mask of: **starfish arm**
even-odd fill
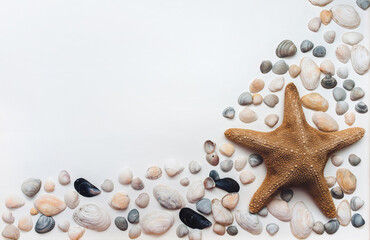
[[[301,99],[300,99],[298,91],[296,87],[293,83],[289,83],[286,87],[285,91],[284,106],[284,119],[283,124],[294,127],[294,126],[307,125],[307,124],[304,113],[302,108]]]
[[[327,150],[329,154],[331,154],[352,144],[358,141],[363,137],[365,133],[365,129],[357,127],[353,127],[355,128],[351,128],[336,132],[328,133],[325,134],[329,137],[328,142],[327,140],[328,144],[324,146],[325,150]]]

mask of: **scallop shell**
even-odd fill
[[[268,210],[273,216],[282,221],[290,221],[292,217],[292,212],[287,202],[279,199],[274,199],[268,203],[267,208]]]
[[[284,40],[277,46],[276,51],[276,55],[281,58],[282,58],[295,55],[297,51],[297,48],[294,43],[290,40]]]
[[[339,61],[343,63],[347,63],[349,60],[351,56],[351,52],[350,48],[346,45],[342,44],[338,46],[335,52],[336,56]]]
[[[205,193],[205,190],[204,185],[202,180],[196,180],[192,182],[188,188],[186,197],[190,204],[191,203],[195,203],[201,199],[202,199]]]
[[[344,5],[337,5],[331,8],[331,11],[333,15],[333,20],[339,25],[345,28],[352,29],[356,28],[360,25],[361,19],[359,15],[355,9],[351,6],[342,4]]]
[[[141,220],[140,224],[142,229],[144,233],[149,234],[157,235],[161,235],[168,231],[172,226],[175,220],[173,214],[167,211],[165,211],[155,210],[144,215]]]
[[[155,198],[160,204],[164,208],[172,210],[176,210],[184,207],[185,205],[185,201],[180,192],[165,185],[158,185],[153,188],[153,194]]]
[[[78,193],[76,191],[70,190],[65,193],[64,198],[65,203],[70,209],[74,209],[78,206],[80,202]]]
[[[342,35],[342,41],[347,44],[352,46],[357,44],[362,41],[364,37],[361,33],[355,32],[347,32]]]
[[[53,216],[58,214],[66,209],[66,205],[64,202],[53,195],[47,194],[40,196],[34,203],[34,207],[41,213],[46,216]]]
[[[308,90],[313,90],[317,88],[319,84],[321,71],[320,72],[320,68],[316,65],[316,63],[309,58],[305,57],[301,59],[300,66],[301,70],[300,75],[301,81],[304,87]]]
[[[296,238],[303,239],[308,237],[312,231],[312,228],[314,224],[314,220],[312,214],[307,208],[305,204],[301,201],[299,201],[294,204],[292,211],[292,217],[290,223],[291,232]]]
[[[215,222],[225,226],[232,224],[234,219],[232,214],[231,211],[226,208],[222,205],[221,201],[217,199],[213,199],[212,202],[212,214],[215,221]]]
[[[76,223],[85,228],[91,229],[97,231],[104,231],[110,226],[111,222],[110,216],[109,215],[105,210],[94,204],[86,204],[76,209],[73,214],[73,219],[74,219]]]
[[[354,71],[360,75],[363,75],[367,73],[370,67],[370,53],[364,46],[360,45],[356,45],[352,47],[351,52],[351,61]]]
[[[349,202],[346,200],[344,200],[338,205],[337,210],[337,219],[342,226],[346,226],[350,223],[351,219],[351,210]]]
[[[261,233],[263,228],[263,227],[257,215],[255,214],[250,213],[248,210],[237,210],[235,213],[235,218],[237,223],[245,230],[252,234],[257,235]]]
[[[334,0],[309,0],[312,5],[319,6],[325,6],[333,1]]]
[[[70,175],[66,170],[62,170],[59,174],[58,176],[58,180],[61,185],[67,185],[69,184],[71,179],[70,180]]]

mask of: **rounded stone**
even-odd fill
[[[313,56],[318,57],[325,57],[326,53],[326,48],[320,45],[318,46],[316,46],[313,50]]]

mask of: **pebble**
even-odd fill
[[[66,209],[66,205],[64,202],[53,195],[47,194],[43,195],[41,195],[34,203],[34,207],[41,213],[46,216],[51,217],[49,216],[54,216],[62,212]]]
[[[321,25],[321,19],[319,17],[315,17],[311,19],[308,23],[308,29],[312,31],[312,32],[316,32],[320,29]]]
[[[2,236],[7,239],[9,239],[16,240],[20,238],[20,232],[17,227],[16,227],[13,225],[6,225],[3,230],[2,232]]]
[[[206,140],[204,143],[203,147],[206,153],[209,154],[214,152],[216,148],[216,143],[214,143],[214,142],[210,140]]]
[[[255,214],[250,213],[248,210],[237,210],[235,213],[235,217],[236,221],[239,225],[241,227],[245,230],[252,234],[257,235],[259,235],[262,231],[263,226],[259,219],[257,215]]]
[[[283,201],[288,202],[293,198],[294,193],[292,189],[284,189],[280,192],[280,196]]]
[[[356,117],[354,113],[352,112],[347,112],[344,117],[345,117],[345,123],[350,126],[352,126],[355,121]]]
[[[273,199],[268,203],[267,208],[268,210],[273,216],[281,221],[287,222],[291,220],[292,216],[292,212],[287,202],[283,200],[277,199]]]
[[[320,13],[320,17],[321,21],[324,25],[328,25],[331,21],[332,17],[332,15],[331,11],[327,10],[322,10]]]
[[[330,44],[332,44],[334,42],[336,35],[335,31],[328,31],[324,33],[323,37],[326,42]]]
[[[270,82],[270,83],[268,87],[271,92],[275,92],[279,91],[284,87],[285,81],[285,80],[283,76],[279,76],[275,78]]]
[[[189,203],[195,203],[204,197],[205,191],[204,185],[202,180],[194,180],[189,186],[187,192],[186,197]]]
[[[334,186],[336,182],[336,178],[332,176],[327,176],[329,177],[325,177],[326,182],[329,188],[333,187]]]
[[[194,211],[194,210],[184,207],[186,208],[181,209],[179,213],[179,217],[182,222],[187,226],[191,228],[202,229],[210,227],[212,224],[208,219]]]
[[[55,189],[55,185],[54,180],[53,180],[50,178],[49,178],[45,180],[44,183],[44,190],[47,192],[53,192]]]
[[[272,67],[272,62],[269,60],[265,60],[261,62],[260,69],[261,73],[265,74],[271,71]]]
[[[142,208],[146,208],[148,205],[150,201],[150,198],[148,194],[146,193],[140,193],[138,197],[136,198],[135,203],[138,207]]]
[[[279,226],[278,225],[274,223],[271,223],[266,225],[266,230],[268,233],[269,234],[272,236],[276,234],[279,230]]]
[[[23,197],[19,195],[12,194],[8,196],[7,196],[5,200],[5,204],[7,208],[14,209],[22,207],[25,205],[25,201]]]
[[[180,184],[185,187],[189,185],[190,183],[189,178],[185,177],[180,180]]]
[[[370,0],[356,0],[356,3],[361,9],[366,10],[370,7]]]
[[[113,196],[109,204],[113,209],[119,210],[123,210],[127,209],[130,202],[130,199],[127,193],[121,192],[119,192],[114,195]]]
[[[239,114],[239,118],[242,122],[247,123],[251,123],[257,120],[258,118],[257,114],[253,110],[248,107],[245,107]]]
[[[337,115],[341,115],[345,114],[348,110],[349,108],[349,104],[347,102],[343,101],[338,101],[336,105],[336,111]]]
[[[288,64],[287,65],[285,61],[281,59],[282,60],[279,60],[274,64],[272,69],[273,73],[277,74],[278,75],[282,75],[286,73],[289,69],[289,65]]]
[[[279,103],[279,99],[277,95],[273,94],[267,94],[269,95],[265,96],[264,101],[264,103],[268,106],[272,108]]]
[[[224,207],[230,210],[233,210],[237,205],[239,201],[239,194],[237,193],[228,193],[222,198],[221,202],[223,206]]]
[[[221,225],[222,224],[215,223],[213,226],[213,231],[217,234],[221,236],[225,234],[226,231],[225,226]]]
[[[101,192],[97,187],[85,179],[83,178],[77,178],[79,179],[75,180],[74,185],[75,190],[81,195],[85,197],[93,197],[99,195]]]
[[[292,78],[296,78],[300,73],[301,72],[301,68],[298,66],[294,64],[292,65],[290,65],[289,69],[289,73]]]
[[[228,226],[226,230],[226,231],[230,236],[234,236],[238,234],[238,230],[236,226],[230,225],[232,226]]]
[[[85,232],[85,228],[78,226],[74,226],[70,228],[68,232],[68,236],[70,240],[78,240],[82,238]]]
[[[333,198],[338,199],[342,199],[344,196],[344,194],[342,190],[339,186],[335,187],[331,189],[331,194]]]
[[[58,176],[58,180],[60,184],[64,186],[64,185],[68,185],[70,183],[71,179],[70,180],[70,175],[66,170],[62,170],[59,174]]]
[[[351,221],[352,225],[357,228],[358,228],[364,225],[365,223],[365,221],[361,215],[357,213],[356,213],[352,216]]]
[[[326,59],[321,62],[320,67],[321,72],[325,74],[326,75],[328,75],[333,76],[335,73],[335,69],[334,65],[330,60]]]
[[[326,48],[320,45],[318,46],[316,46],[313,50],[313,56],[318,57],[325,57],[326,53]]]
[[[362,41],[364,37],[361,33],[355,32],[347,32],[342,35],[342,41],[347,44],[352,46],[357,44]]]
[[[160,167],[156,166],[153,166],[148,168],[145,174],[145,177],[150,180],[154,180],[159,179],[162,175],[162,171]]]
[[[321,81],[321,86],[326,89],[331,89],[337,86],[337,80],[333,77],[329,75],[325,75],[325,76]]]
[[[355,211],[359,210],[364,204],[364,202],[361,198],[357,196],[353,196],[350,201],[350,205],[352,210]]]
[[[339,185],[343,191],[343,192],[347,194],[351,194],[355,191],[356,187],[357,179],[353,173],[349,170],[344,168],[341,168],[337,170],[336,174],[336,178]]]
[[[53,218],[52,217],[44,216],[46,215],[41,215],[37,221],[35,226],[35,230],[36,232],[41,234],[49,232],[55,227],[55,222]]]
[[[263,80],[261,79],[255,79],[250,83],[249,88],[250,92],[252,93],[256,93],[260,91],[264,88],[265,84]]]
[[[336,56],[339,61],[343,63],[347,63],[349,60],[351,56],[351,52],[350,48],[346,45],[344,44],[340,44],[337,48],[335,52]]]
[[[305,107],[316,111],[320,111],[324,112],[328,110],[329,105],[327,100],[318,93],[310,93],[306,95],[305,95],[301,98],[302,104]]]
[[[215,170],[211,170],[209,174],[209,178],[210,177],[215,181],[221,180],[220,179],[220,177],[217,171]]]
[[[331,161],[333,165],[337,167],[341,165],[342,165],[342,164],[344,160],[345,159],[341,156],[336,154],[333,154],[331,157]]]
[[[220,162],[220,167],[223,172],[229,172],[233,167],[233,160],[229,159],[227,159]]]
[[[353,80],[349,79],[348,79],[344,81],[343,84],[343,88],[348,91],[354,90],[353,89],[355,86],[355,82]]]
[[[339,228],[340,225],[338,220],[329,220],[325,225],[324,223],[324,228],[326,232],[326,233],[331,235],[335,233]]]
[[[312,120],[313,122],[319,130],[326,132],[333,132],[338,130],[339,128],[338,124],[337,123],[331,116],[326,113],[322,112],[315,112],[312,117]]]
[[[58,228],[62,231],[65,232],[69,232],[68,231],[70,227],[70,222],[66,219],[61,220],[58,224]]]
[[[80,202],[78,193],[77,192],[73,190],[70,190],[65,193],[64,198],[65,203],[70,209],[74,209],[78,206]]]
[[[230,157],[234,154],[235,150],[235,148],[232,144],[228,143],[225,143],[221,145],[219,149],[219,152],[224,155],[228,157]]]
[[[244,92],[239,96],[238,100],[238,104],[242,106],[248,105],[252,104],[252,94],[248,92]]]
[[[176,235],[180,238],[182,238],[188,235],[189,234],[189,230],[186,225],[182,224],[181,224],[177,227],[176,231]]]
[[[15,220],[15,218],[12,212],[11,212],[7,210],[5,210],[2,215],[2,219],[4,222],[9,224],[13,224]]]
[[[105,179],[103,183],[101,185],[102,190],[106,192],[112,192],[114,190],[114,186],[113,182],[109,179]]]
[[[140,237],[141,233],[141,228],[139,226],[135,225],[133,225],[130,229],[128,235],[130,239],[135,239],[139,237]]]
[[[251,166],[251,167],[255,167],[260,165],[263,161],[263,159],[261,155],[254,153],[255,154],[251,154],[248,158],[248,161]]]
[[[221,201],[217,199],[213,199],[211,202],[212,206],[212,215],[216,223],[218,223],[225,226],[232,224],[234,219],[232,212],[226,208],[222,206],[222,205]]]
[[[336,101],[343,101],[345,100],[347,95],[345,91],[343,91],[345,90],[339,87],[337,87],[333,89],[333,96]]]
[[[350,94],[350,98],[353,102],[354,101],[358,100],[364,97],[365,93],[363,89],[359,87],[355,87],[351,90]]]
[[[210,177],[206,177],[203,183],[204,183],[204,185],[205,189],[209,190],[214,188],[215,186],[215,181]]]
[[[211,200],[207,198],[203,198],[197,202],[196,203],[196,208],[199,212],[204,214],[207,215],[211,214],[212,210],[212,207]]]
[[[245,171],[243,171],[239,174],[239,178],[242,184],[249,184],[254,182],[256,178],[254,174],[250,172],[243,170]]]
[[[134,178],[133,178],[131,183],[131,187],[135,190],[139,190],[137,191],[144,189],[145,186],[142,180],[138,177]]]
[[[345,226],[346,226],[350,223],[351,219],[351,210],[349,202],[346,200],[342,200],[340,204],[338,205],[337,210],[337,217],[336,217],[340,224],[340,225]]]
[[[188,236],[189,240],[201,240],[202,238],[202,231],[197,229],[195,229],[191,231]]]
[[[174,159],[168,159],[165,161],[164,168],[165,171],[169,177],[173,177],[181,173],[184,169],[183,163],[178,160]]]
[[[321,72],[320,69],[314,61],[307,57],[303,57],[300,63],[301,72],[300,73],[300,78],[303,85],[307,90],[313,90],[317,88],[319,83],[320,79]]]
[[[229,119],[233,119],[235,115],[235,109],[232,107],[228,107],[226,108],[222,111],[223,118],[224,117]]]
[[[29,178],[22,183],[21,188],[22,192],[28,197],[32,198],[34,196],[40,191],[41,185],[41,180],[39,179],[33,178]]]
[[[156,186],[153,189],[153,194],[154,198],[158,201],[161,206],[167,209],[174,210],[176,210],[184,207],[185,205],[185,201],[180,192],[177,190],[166,185],[161,184]]]
[[[263,98],[260,94],[256,93],[254,93],[252,97],[252,101],[254,105],[259,105],[263,102]]]
[[[139,211],[137,209],[133,209],[129,211],[128,216],[127,218],[128,222],[133,223],[131,224],[139,223],[139,216],[140,218]]]
[[[342,79],[346,79],[347,78],[349,74],[348,69],[346,66],[340,66],[342,67],[338,67],[336,73],[338,77]]]
[[[111,223],[111,218],[106,210],[94,204],[86,204],[84,205],[79,207],[74,211],[73,216],[74,221],[79,225],[85,228],[91,229],[100,232],[104,231],[109,228],[109,227]]]
[[[312,228],[314,232],[320,235],[322,235],[325,231],[324,224],[320,221],[318,221],[314,223],[313,228]]]
[[[236,171],[240,171],[244,169],[248,161],[248,157],[246,156],[240,156],[235,159],[234,167]]]
[[[202,169],[200,164],[196,161],[194,160],[190,162],[188,168],[190,172],[190,173],[195,174],[199,173],[201,170]]]
[[[356,165],[360,164],[361,160],[362,159],[355,154],[350,154],[348,158],[348,160],[350,164],[350,165],[354,166],[358,166]]]
[[[305,53],[311,50],[312,48],[313,50],[314,45],[311,41],[307,40],[305,40],[301,42],[300,48],[302,53]]]
[[[206,155],[206,159],[209,164],[213,166],[217,166],[219,162],[219,157],[216,152],[212,152],[214,153],[210,153]]]
[[[266,217],[268,215],[268,211],[267,207],[265,207],[261,209],[257,214],[263,217]]]
[[[296,238],[303,239],[308,237],[312,231],[312,228],[314,224],[314,220],[312,214],[307,208],[305,204],[301,201],[297,201],[294,205],[292,209],[292,217],[290,223],[291,232]]]
[[[368,111],[368,106],[362,101],[358,102],[355,106],[355,110],[359,113],[361,114],[369,112]]]
[[[266,125],[270,127],[271,128],[272,128],[277,124],[279,120],[279,116],[276,114],[270,114],[266,116],[264,121]]]
[[[33,221],[31,215],[25,215],[20,218],[18,222],[18,226],[19,230],[27,232],[31,230],[32,230],[33,226]]]
[[[122,169],[118,176],[118,180],[120,184],[125,185],[131,184],[133,176],[132,170],[128,168],[123,168],[125,169]]]

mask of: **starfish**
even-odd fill
[[[264,159],[267,171],[266,177],[261,185],[252,198],[249,207],[250,213],[257,213],[282,189],[290,187],[300,187],[304,189],[311,195],[323,214],[330,218],[336,217],[336,208],[326,182],[324,175],[324,169],[330,155],[337,151],[350,145],[358,141],[363,137],[365,130],[357,127],[335,132],[322,132],[310,126],[307,122],[304,115],[298,91],[296,87],[293,83],[289,83],[286,87],[285,91],[284,110],[284,118],[282,124],[276,130],[269,132],[261,132],[245,129],[237,129],[233,128],[225,131],[225,137],[234,142],[259,153]]]

